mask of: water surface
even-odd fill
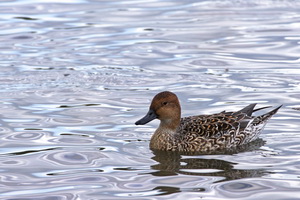
[[[299,121],[300,111],[292,108],[300,108],[300,62],[299,58],[300,4],[293,0],[239,1],[194,1],[130,0],[126,1],[66,0],[7,0],[0,3],[0,65],[0,106],[1,112],[0,125],[0,199],[181,199],[298,199],[300,195],[300,126]],[[236,110],[250,103],[257,103],[261,106],[277,106],[284,103],[283,108],[270,120],[259,140],[238,152],[193,156],[153,152],[148,147],[150,138],[159,122],[153,122],[144,126],[135,126],[134,122],[146,113],[152,97],[163,89],[173,91],[179,96],[184,116],[199,114],[208,114],[225,110]]]

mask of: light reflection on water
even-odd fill
[[[192,1],[106,1],[80,0],[18,1],[2,1],[0,9],[1,44],[0,97],[1,116],[0,121],[0,181],[0,197],[4,199],[77,199],[202,199],[295,199],[300,195],[299,170],[299,110],[295,109],[300,107],[299,32],[299,3],[295,1]],[[256,102],[263,106],[284,104],[284,106],[265,128],[262,139],[238,151],[224,152],[212,155],[181,155],[159,152],[151,152],[148,147],[150,137],[158,122],[137,128],[133,123],[145,113],[154,94],[163,90],[173,90],[180,97],[184,116],[238,109],[247,104]]]

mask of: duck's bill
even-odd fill
[[[157,118],[157,116],[153,110],[151,108],[146,115],[141,119],[136,122],[135,125],[142,125],[146,124],[151,121]]]

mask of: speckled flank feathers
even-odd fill
[[[222,112],[217,114],[192,116],[181,118],[181,110],[178,98],[174,93],[166,91],[156,95],[153,99],[148,112],[145,117],[136,122],[136,125],[143,125],[155,119],[159,119],[161,122],[159,126],[153,135],[150,142],[150,148],[154,150],[176,151],[185,152],[208,152],[237,147],[241,145],[246,144],[258,138],[259,135],[269,119],[276,113],[281,106],[265,114],[254,117],[250,115],[254,112],[268,107],[260,108],[255,110],[254,108],[256,104],[251,104],[241,110],[234,112]]]

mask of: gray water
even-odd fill
[[[179,199],[300,199],[300,111],[295,109],[300,107],[300,2],[291,0],[252,0],[248,1],[228,0],[217,1],[175,0],[131,0],[117,1],[107,0],[2,0],[0,4],[0,149],[0,199],[56,199]],[[173,91],[179,96],[184,116],[236,110],[251,103],[257,103],[261,106],[276,106],[284,104],[283,108],[270,120],[261,136],[261,140],[238,152],[220,154],[191,156],[152,152],[148,146],[152,134],[158,125],[157,121],[144,126],[135,126],[134,122],[146,113],[152,97],[157,93],[165,90]]]

